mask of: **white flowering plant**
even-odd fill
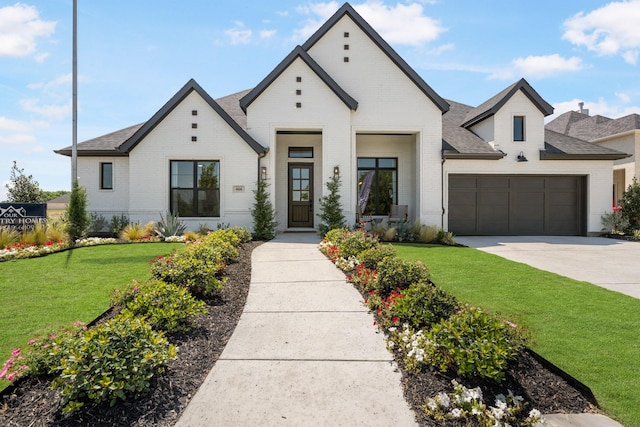
[[[496,395],[494,406],[488,406],[484,403],[482,390],[478,387],[471,389],[459,384],[456,380],[452,380],[454,391],[450,394],[442,392],[431,398],[428,398],[422,408],[426,413],[438,421],[475,419],[481,427],[533,426],[538,423],[544,423],[544,418],[537,409],[533,409],[526,413],[527,404],[521,396],[515,395],[509,389],[507,395],[502,394]]]

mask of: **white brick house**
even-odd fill
[[[350,223],[355,222],[359,183],[366,174],[373,172],[373,186],[366,213],[384,217],[392,204],[408,205],[409,217],[462,234],[584,234],[600,232],[600,215],[611,208],[612,163],[626,154],[544,129],[543,119],[554,110],[522,79],[476,108],[442,99],[348,4],[344,4],[303,46],[298,46],[252,90],[214,100],[192,79],[147,122],[78,144],[78,175],[88,194],[89,210],[106,215],[125,213],[133,221],[157,221],[160,214],[172,209],[193,229],[204,223],[211,227],[218,223],[252,226],[250,211],[257,179],[268,179],[280,230],[318,228],[319,199],[326,191],[324,185],[334,173],[340,173],[343,210]],[[55,152],[70,156],[69,147]]]

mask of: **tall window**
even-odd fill
[[[513,141],[525,141],[525,116],[513,116]]]
[[[358,168],[358,187],[359,195],[366,176],[370,173],[373,173],[373,177],[367,205],[364,213],[376,215],[386,215],[390,212],[391,204],[397,204],[397,158],[358,158],[357,162]]]
[[[171,212],[183,217],[220,217],[220,161],[170,161],[171,184],[170,195],[170,204]]]
[[[113,163],[100,163],[100,190],[113,190]]]

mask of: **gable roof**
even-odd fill
[[[473,107],[449,100],[447,101],[451,108],[443,115],[442,124],[443,124],[442,135],[443,141],[442,152],[443,158],[470,159],[490,159],[497,160],[503,158],[506,154],[501,151],[495,149],[487,142],[471,131],[461,126],[465,117]]]
[[[146,122],[129,138],[116,149],[123,153],[128,153],[139,143],[178,105],[193,91],[199,94],[216,113],[258,154],[264,153],[268,150],[255,140],[235,121],[231,117],[194,79],[190,79],[167,103]]]
[[[240,106],[245,113],[249,105],[289,67],[295,60],[299,58],[305,62],[309,67],[342,101],[346,106],[352,110],[356,110],[358,106],[358,102],[353,98],[333,80],[325,70],[300,46],[296,46],[296,48],[280,62],[276,68],[245,96],[240,101]]]
[[[125,156],[128,154],[117,151],[117,147],[127,140],[145,124],[141,123],[126,128],[79,143],[77,147],[79,156]],[[70,146],[58,150],[54,150],[55,153],[67,156],[72,156],[72,147]]]
[[[504,105],[517,91],[521,90],[538,109],[546,116],[553,114],[553,107],[542,98],[530,85],[524,78],[522,78],[479,106],[469,111],[462,124],[465,127],[470,127],[493,115],[501,109]]]
[[[349,16],[363,31],[404,73],[444,114],[449,108],[447,102],[436,93],[395,51],[354,9],[349,3],[346,3],[313,34],[302,46],[305,51],[309,51],[313,45],[317,42],[338,22],[345,16]]]
[[[540,160],[616,160],[630,157],[630,154],[595,144],[557,132],[549,129],[545,129],[545,149],[540,151]]]

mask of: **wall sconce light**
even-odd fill
[[[334,176],[338,176],[340,174],[339,167],[340,166],[335,166],[333,170]]]
[[[517,161],[520,162],[524,162],[528,161],[523,152],[522,151],[518,154],[517,159]]]
[[[267,178],[267,168],[266,166],[262,166],[260,169],[260,172],[261,180],[266,180]]]

